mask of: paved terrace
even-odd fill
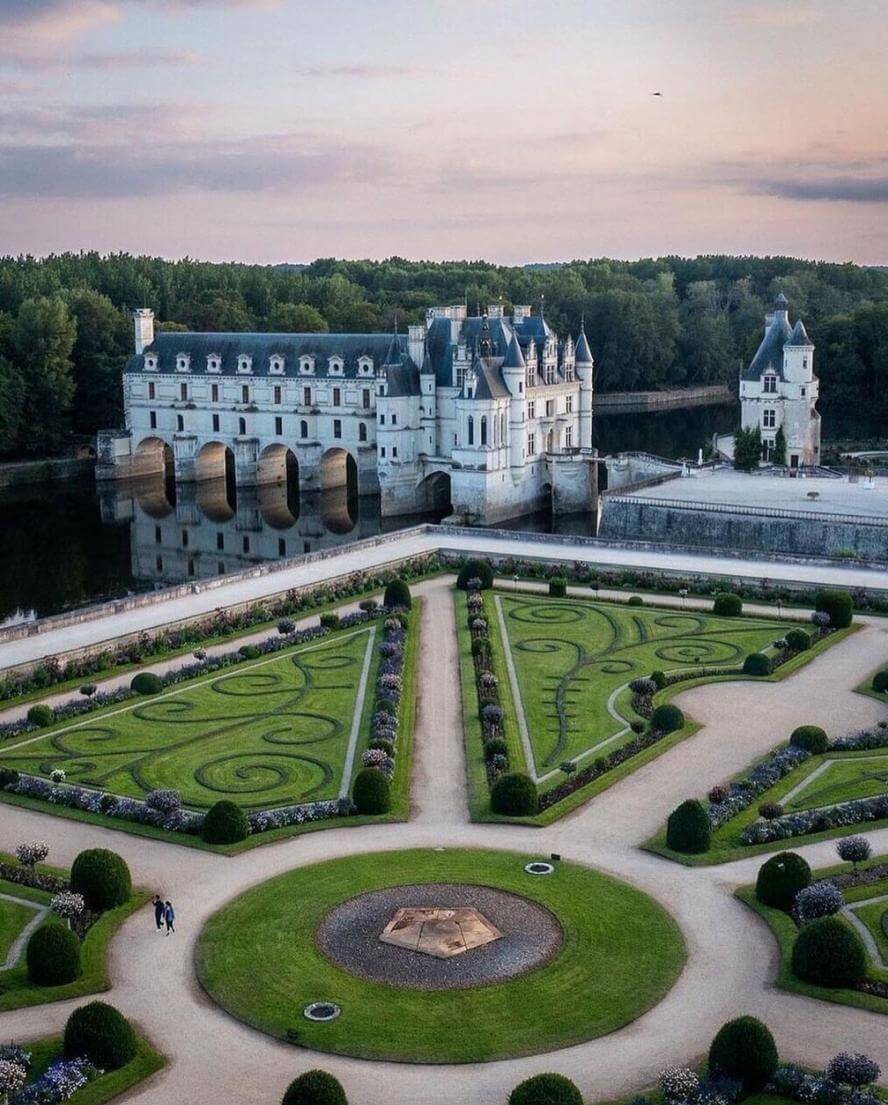
[[[620,543],[594,539],[428,525],[356,543],[341,550],[273,563],[248,571],[146,595],[31,624],[0,631],[0,670],[108,642],[134,633],[155,630],[167,624],[204,615],[234,604],[257,602],[292,588],[315,585],[355,572],[382,568],[392,562],[441,551],[492,557],[537,558],[569,564],[578,561],[605,567],[664,570],[690,576],[703,574],[753,580],[765,577],[773,583],[794,582],[815,586],[835,586],[888,589],[888,571],[823,561],[790,561],[766,556],[738,558],[691,550],[677,551],[664,546]],[[680,481],[672,481],[667,487],[675,488]]]
[[[847,478],[789,478],[759,475],[754,476],[727,469],[703,469],[697,474],[639,490],[638,495],[646,499],[662,499],[686,502],[691,505],[729,504],[736,508],[778,509],[814,513],[851,515],[880,521],[888,527],[888,477],[876,477],[870,490],[862,479],[852,484]],[[633,495],[631,488],[619,494]],[[816,493],[816,499],[808,499],[808,493]]]

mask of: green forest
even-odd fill
[[[63,454],[76,442],[122,422],[120,371],[132,348],[131,308],[152,307],[160,329],[383,332],[421,319],[427,306],[467,301],[470,310],[493,303],[542,305],[552,327],[561,334],[576,333],[582,317],[597,366],[596,386],[599,391],[658,389],[717,383],[736,384],[739,365],[751,357],[760,341],[765,311],[779,290],[788,297],[793,320],[800,313],[817,348],[816,370],[821,379],[821,409],[840,419],[862,409],[888,424],[888,271],[780,257],[668,257],[627,262],[603,259],[511,268],[480,262],[348,261],[322,258],[307,265],[264,266],[85,253],[45,257],[0,257],[0,455],[9,458]]]

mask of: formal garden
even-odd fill
[[[48,846],[40,840],[19,843],[15,856],[0,853],[0,914],[5,940],[0,981],[0,1012],[83,996],[108,989],[107,956],[109,943],[126,918],[147,901],[148,894],[132,886],[129,870],[121,857],[105,849],[90,849],[79,854],[69,871],[47,866]]]
[[[805,859],[793,852],[780,852],[761,866],[755,886],[738,889],[737,896],[765,919],[778,944],[780,956],[776,982],[780,988],[811,997],[888,1014],[888,856],[872,857],[870,843],[863,837],[846,837],[837,842],[838,865],[812,871]]]
[[[678,692],[700,683],[743,677],[781,679],[850,632],[850,621],[832,626],[828,612],[817,613],[807,625],[743,615],[740,597],[730,593],[716,594],[711,612],[646,605],[638,595],[619,603],[567,597],[565,579],[550,579],[548,596],[492,589],[492,574],[483,561],[462,568],[456,597],[472,809],[475,818],[530,816],[539,824],[548,824],[693,732],[696,725],[669,701]]]
[[[607,875],[572,863],[536,864],[535,857],[515,853],[441,849],[355,856],[296,869],[249,890],[217,913],[204,928],[195,958],[202,987],[228,1012],[262,1031],[302,1047],[365,1058],[444,1063],[483,1061],[552,1050],[608,1033],[637,1018],[667,993],[686,959],[682,935],[670,916],[645,894]],[[488,947],[447,961],[378,939],[399,909],[479,909],[487,926],[498,933]],[[569,1017],[562,1016],[566,994],[582,995]],[[324,1019],[311,1019],[312,1006],[322,1011]]]
[[[366,601],[361,612],[340,618],[334,611],[321,616],[320,625],[299,631],[286,619],[265,642],[218,656],[197,655],[195,663],[162,676],[140,672],[122,692],[76,704],[75,720],[66,719],[64,708],[32,707],[27,722],[4,744],[0,761],[0,798],[187,843],[229,848],[321,826],[332,819],[406,815],[416,647],[410,628],[417,617],[407,585],[395,580],[386,591],[388,606]]]

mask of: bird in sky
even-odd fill
[[[650,94],[653,96],[658,97],[662,97],[662,93],[659,91],[655,91]]]

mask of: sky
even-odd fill
[[[410,0],[0,0],[0,254],[89,249],[268,263],[307,261],[319,256],[432,259],[481,258],[502,263],[697,253],[778,254],[888,265],[888,2],[878,0]]]

